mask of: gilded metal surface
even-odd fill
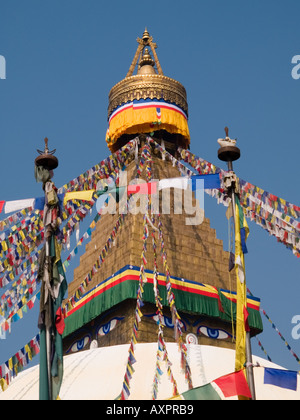
[[[123,104],[134,100],[147,99],[162,99],[166,101],[169,101],[177,105],[181,108],[188,114],[188,107],[185,87],[177,81],[166,76],[155,74],[140,74],[127,77],[115,85],[111,90],[109,94],[109,101],[108,116],[110,116],[114,109]]]
[[[188,116],[188,108],[186,90],[179,82],[164,75],[156,53],[157,44],[153,42],[153,38],[149,34],[146,28],[142,38],[137,38],[138,47],[126,77],[114,86],[109,93],[109,97],[108,118],[117,107],[123,104],[134,100],[147,99],[161,99],[168,101],[177,105],[184,110]],[[138,62],[138,72],[135,76],[133,73]],[[153,60],[147,47],[150,47],[154,58]],[[154,70],[154,62],[158,72],[157,75]]]

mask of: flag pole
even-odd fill
[[[54,318],[53,309],[53,295],[51,281],[51,271],[52,273],[50,250],[50,244],[53,233],[52,222],[52,217],[48,217],[51,211],[47,193],[50,193],[47,189],[47,184],[51,183],[51,179],[53,176],[53,170],[58,167],[58,159],[54,156],[55,150],[49,152],[48,145],[48,138],[45,138],[45,147],[44,151],[37,150],[39,155],[35,160],[35,177],[38,182],[42,182],[45,195],[44,218],[43,216],[45,245],[45,257],[43,263],[41,278],[38,279],[42,281],[40,303],[39,326],[43,340],[43,344],[41,341],[41,349],[45,350],[43,355],[41,355],[40,368],[40,400],[53,400],[53,393],[51,369],[53,351],[54,339],[53,323]]]
[[[231,201],[232,211],[234,222],[236,221],[236,208],[235,195],[236,179],[235,174],[233,170],[233,161],[240,159],[240,149],[236,145],[236,140],[230,139],[228,135],[228,127],[225,127],[225,132],[226,136],[225,139],[219,139],[218,142],[221,146],[218,151],[218,158],[223,161],[227,162],[229,173],[233,176],[231,176],[228,188],[228,192],[231,197]],[[252,400],[256,400],[255,386],[253,370],[252,351],[251,346],[251,342],[250,331],[246,331],[246,341],[245,345],[246,349],[246,361],[247,379],[250,391],[252,396]],[[233,224],[236,226],[236,223]]]
[[[48,387],[49,396],[49,400],[52,400],[52,390],[51,369],[51,357],[52,341],[51,328],[50,326],[46,326],[46,349],[47,365]],[[46,236],[45,249],[45,253],[47,264],[49,263],[50,255],[50,247],[49,240]],[[49,298],[47,303],[48,307],[48,310],[52,317],[52,311],[51,298]]]

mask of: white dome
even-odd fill
[[[64,357],[64,377],[60,394],[61,400],[114,400],[120,395],[128,356],[129,344],[116,346],[93,349],[77,353]],[[225,348],[193,344],[188,346],[188,359],[191,367],[193,386],[198,387],[234,371],[235,351]],[[157,343],[136,344],[135,357],[137,362],[133,366],[135,371],[130,384],[130,400],[151,400],[153,382],[155,370]],[[39,400],[39,366],[34,366],[18,375],[5,392],[0,392],[0,400]],[[262,367],[254,367],[254,374],[257,400],[300,400],[300,387],[295,391],[263,384],[264,374],[263,366],[280,369],[281,367],[253,355],[253,364],[259,363]],[[169,359],[172,363],[172,371],[180,393],[187,391],[188,387],[180,367],[180,354],[176,343],[167,343],[167,348]],[[172,397],[172,385],[168,378],[165,362],[161,362],[163,373],[158,390],[158,399],[168,399]]]

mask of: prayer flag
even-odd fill
[[[6,201],[0,201],[0,214],[2,212],[5,202]]]
[[[35,199],[35,204],[34,206],[35,210],[44,210],[45,202],[45,197],[40,197]]]
[[[244,371],[240,370],[235,372],[228,375],[223,376],[213,381],[213,383],[219,387],[223,394],[225,398],[229,397],[238,396],[243,396],[251,399],[252,397],[248,384],[245,377]]]
[[[240,231],[241,241],[241,245],[243,254],[247,253],[246,241],[248,237],[249,233],[249,229],[243,210],[238,199],[236,199],[236,206],[237,204],[236,213],[236,217],[239,218]]]
[[[238,396],[243,396],[247,398],[251,398],[251,393],[249,388],[243,371],[241,370],[218,378],[210,383],[196,388],[194,388],[172,398],[170,400],[220,400],[231,397]]]
[[[70,192],[65,194],[64,202],[64,206],[67,202],[68,201],[72,200],[76,200],[91,201],[92,200],[95,190],[88,190],[86,191],[80,191]]]
[[[161,190],[167,188],[175,188],[182,189],[184,190],[188,188],[188,183],[189,179],[185,177],[180,177],[176,178],[170,178],[164,179],[159,181],[159,190]]]
[[[221,400],[221,398],[217,392],[211,384],[206,384],[206,385],[195,388],[192,389],[185,392],[180,395],[174,397],[170,399],[172,400],[206,400]]]
[[[246,362],[246,331],[247,319],[245,319],[245,315],[247,315],[247,299],[246,292],[245,269],[244,251],[246,246],[245,242],[249,234],[249,230],[237,196],[235,196],[235,265],[237,281],[237,293],[236,316],[236,350],[235,367],[236,371],[240,371]],[[241,234],[242,229],[244,229],[244,235]]]
[[[5,213],[9,213],[14,212],[27,208],[34,207],[35,198],[31,199],[27,199],[11,201],[7,201],[5,204]]]
[[[192,187],[192,191],[203,188],[206,189],[220,189],[220,177],[218,172],[217,174],[197,175],[191,177]],[[200,185],[202,185],[202,183],[196,181],[198,180],[203,180],[204,182],[204,187]]]
[[[295,391],[297,390],[297,374],[299,374],[295,371],[286,370],[269,368],[265,368],[264,373],[264,384],[269,384],[283,388],[289,389]]]
[[[151,183],[146,183],[138,184],[128,185],[127,189],[128,195],[131,194],[137,194],[135,193],[144,194],[155,194],[157,190],[157,183],[155,182],[149,182]]]
[[[55,277],[56,281],[56,286],[52,290],[57,299],[53,300],[48,296],[48,301],[44,302],[45,290],[45,280],[47,280],[47,271],[44,266],[42,289],[42,298],[40,301],[40,314],[39,318],[40,338],[40,364],[39,387],[39,396],[40,400],[50,400],[50,395],[53,400],[58,398],[63,376],[63,352],[62,337],[61,333],[64,327],[63,322],[63,316],[60,311],[63,299],[68,287],[62,264],[58,250],[56,246],[56,239],[53,235],[50,240],[50,257],[55,258],[55,263],[56,269],[51,272],[55,271],[58,277]],[[53,333],[51,347],[51,372],[48,371],[48,358],[46,334],[46,321],[50,319],[52,322],[51,328]],[[51,313],[55,314],[55,321],[50,316]],[[51,391],[48,385],[51,384]]]

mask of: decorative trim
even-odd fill
[[[177,81],[166,76],[155,74],[149,75],[136,75],[124,78],[111,89],[109,96],[108,118],[115,109],[123,104],[134,100],[147,99],[163,99],[164,101],[168,101],[177,105],[184,110],[188,116],[188,108],[186,91],[183,85]]]

